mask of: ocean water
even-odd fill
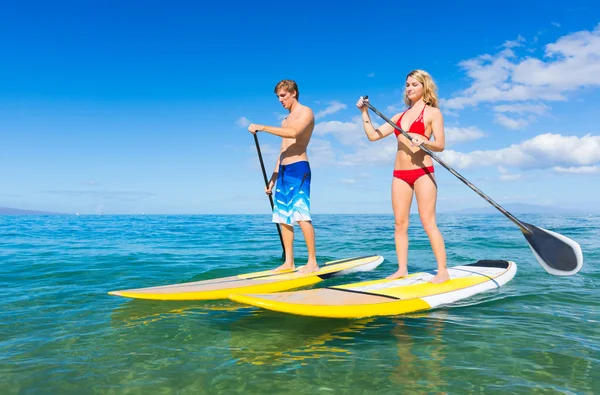
[[[550,276],[538,265],[519,229],[499,213],[492,215],[439,214],[438,222],[447,244],[449,266],[475,262],[480,259],[503,259],[515,261],[519,269],[514,279],[499,290],[481,294],[448,307],[410,315],[352,320],[320,319],[279,314],[225,301],[197,302],[169,302],[134,300],[107,295],[110,290],[179,283],[274,268],[280,261],[281,252],[277,233],[268,216],[0,216],[0,282],[3,296],[0,312],[0,394],[441,394],[600,394],[600,216],[519,215],[522,220],[571,237],[582,245],[585,263],[580,274],[568,277]],[[386,261],[373,272],[348,275],[321,282],[316,287],[381,278],[396,270],[392,217],[384,215],[314,215],[319,262],[371,254],[381,254]],[[436,266],[430,246],[417,216],[412,216],[410,228],[409,271],[433,270]],[[295,246],[298,265],[306,261],[306,249],[298,229]]]

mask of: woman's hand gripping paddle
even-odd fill
[[[559,276],[564,276],[573,275],[581,270],[583,263],[583,257],[581,248],[579,244],[573,240],[563,235],[520,221],[513,215],[504,209],[456,171],[452,168],[425,146],[421,145],[420,148],[480,196],[497,209],[520,228],[538,262],[548,273]],[[410,141],[412,141],[412,137],[389,119],[382,114],[372,105],[368,102],[364,102],[366,106],[397,130]],[[365,99],[369,96],[364,96]]]

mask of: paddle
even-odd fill
[[[253,135],[261,167],[265,185],[266,188],[268,188],[269,183],[265,169],[263,160],[258,140],[256,132]],[[285,249],[282,237],[280,226],[277,222],[276,224],[277,228],[282,248],[283,252],[282,253],[282,259],[285,260]],[[270,194],[268,195],[272,211],[274,209],[274,205],[272,195]]]
[[[579,244],[573,240],[565,236],[521,221],[490,198],[465,178],[447,164],[429,149],[421,144],[421,149],[444,167],[460,180],[503,214],[520,228],[538,262],[548,273],[559,276],[564,276],[576,274],[582,268],[583,262],[583,257],[581,248]],[[382,114],[373,106],[369,103],[365,102],[366,106],[397,130],[410,141],[412,141],[412,137],[389,119]],[[364,96],[365,100],[369,96]]]

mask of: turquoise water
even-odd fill
[[[509,259],[518,263],[517,276],[503,288],[468,299],[453,306],[412,315],[354,320],[333,320],[291,316],[225,302],[165,302],[133,300],[107,295],[110,290],[177,283],[267,269],[278,265],[281,253],[277,233],[267,216],[96,216],[0,217],[0,282],[4,299],[0,313],[0,394],[236,394],[380,394],[509,394],[600,394],[600,308],[598,283],[600,278],[600,216],[520,215],[522,220],[563,234],[581,243],[585,261],[582,271],[574,277],[558,277],[547,274],[536,262],[520,230],[501,215],[461,215],[441,214],[437,220],[445,237],[451,266],[487,259]],[[384,277],[396,269],[392,216],[365,215],[315,215],[319,262],[369,254],[383,254],[385,261],[376,271],[349,275],[322,282],[317,287]],[[415,215],[410,226],[410,271],[434,270],[436,266],[428,241]],[[307,254],[299,231],[296,238],[297,264],[303,264]]]

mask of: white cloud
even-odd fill
[[[453,98],[443,101],[445,109],[460,109],[486,102],[539,100],[554,101],[566,100],[565,93],[587,86],[600,86],[600,24],[592,31],[582,31],[566,35],[553,43],[546,45],[543,60],[534,57],[520,58],[508,47],[495,55],[483,55],[460,63],[473,82],[471,86]]]
[[[338,112],[342,110],[347,108],[347,105],[337,101],[331,101],[330,103],[329,101],[329,106],[323,110],[320,111],[315,114],[315,119],[319,119],[324,117]]]
[[[505,48],[510,48],[519,47],[523,46],[523,42],[527,41],[525,39],[525,38],[519,35],[516,40],[512,41],[507,41],[501,46]]]
[[[308,149],[308,155],[311,166],[311,168],[315,168],[329,166],[336,164],[336,156],[332,146],[331,142],[321,139],[316,139],[312,138],[310,142]]]
[[[367,141],[367,143],[358,146],[356,151],[352,153],[348,153],[341,155],[338,164],[346,166],[358,166],[383,165],[392,166],[397,152],[397,142],[392,138],[385,138],[385,139],[373,142]]]
[[[483,132],[476,127],[455,127],[451,126],[449,127],[445,127],[445,139],[447,144],[450,144],[468,141],[476,140],[481,138],[485,136],[484,132]]]
[[[545,57],[549,59],[548,63],[534,58],[528,58],[516,66],[512,77],[514,82],[518,83],[527,84],[533,87],[546,87],[563,92],[576,89],[588,85],[600,85],[600,25],[592,32],[582,31],[561,38],[555,43],[546,46]]]
[[[516,130],[524,129],[527,126],[535,119],[529,118],[530,119],[519,118],[515,119],[507,117],[503,114],[495,114],[495,122],[509,129]]]
[[[392,138],[388,138],[374,142],[370,142],[366,136],[362,124],[362,120],[360,116],[356,116],[349,122],[333,121],[321,122],[316,125],[314,134],[318,136],[331,135],[338,141],[346,146],[354,148],[354,152],[349,152],[341,153],[335,164],[344,166],[367,165],[376,165],[393,163],[394,158],[397,150],[397,142]],[[378,128],[378,124],[374,122],[373,127]]]
[[[556,27],[561,27],[561,24],[556,22],[551,22],[552,25]]]
[[[498,166],[498,171],[500,175],[499,179],[503,181],[512,181],[520,179],[522,175],[520,174],[510,174],[508,170],[501,166]]]
[[[251,124],[250,120],[243,116],[236,121],[236,124],[241,127],[247,127]]]
[[[497,150],[481,150],[465,153],[449,150],[440,153],[440,157],[448,162],[451,166],[464,169],[474,166],[513,166],[523,169],[545,168],[579,166],[590,166],[600,163],[600,136],[586,135],[581,137],[547,133],[536,136],[532,139]]]
[[[557,166],[552,169],[556,172],[562,173],[579,174],[588,174],[597,173],[600,171],[600,167],[598,166],[584,166],[566,167],[568,168]]]
[[[519,114],[532,113],[537,115],[541,115],[547,112],[551,108],[547,105],[542,103],[534,104],[529,103],[529,104],[524,103],[522,104],[510,104],[500,105],[493,107],[494,111],[501,113],[514,113]]]
[[[368,72],[367,77],[373,77],[376,75],[373,73],[369,73]]]
[[[517,130],[525,129],[528,125],[536,121],[537,119],[534,115],[530,115],[526,118],[521,117],[517,118],[511,118],[503,113],[512,113],[521,115],[526,114],[530,114],[541,115],[547,112],[551,108],[543,103],[534,104],[530,103],[524,103],[522,104],[507,104],[494,106],[495,116],[495,122],[503,126],[508,129]]]
[[[340,180],[341,183],[348,184],[355,184],[356,182],[356,180],[354,179],[344,179]]]
[[[504,174],[500,175],[500,180],[505,181],[512,181],[517,180],[521,178],[521,174]]]
[[[400,112],[405,110],[407,107],[405,103],[403,102],[395,104],[393,104],[388,106],[385,111],[390,114],[396,114]]]
[[[315,125],[314,134],[324,136],[322,135],[330,134],[334,136],[338,141],[345,145],[355,145],[366,142],[367,140],[362,124],[362,118],[359,116],[355,116],[351,122],[331,121],[321,122]],[[374,123],[374,125],[377,129],[378,125]]]

